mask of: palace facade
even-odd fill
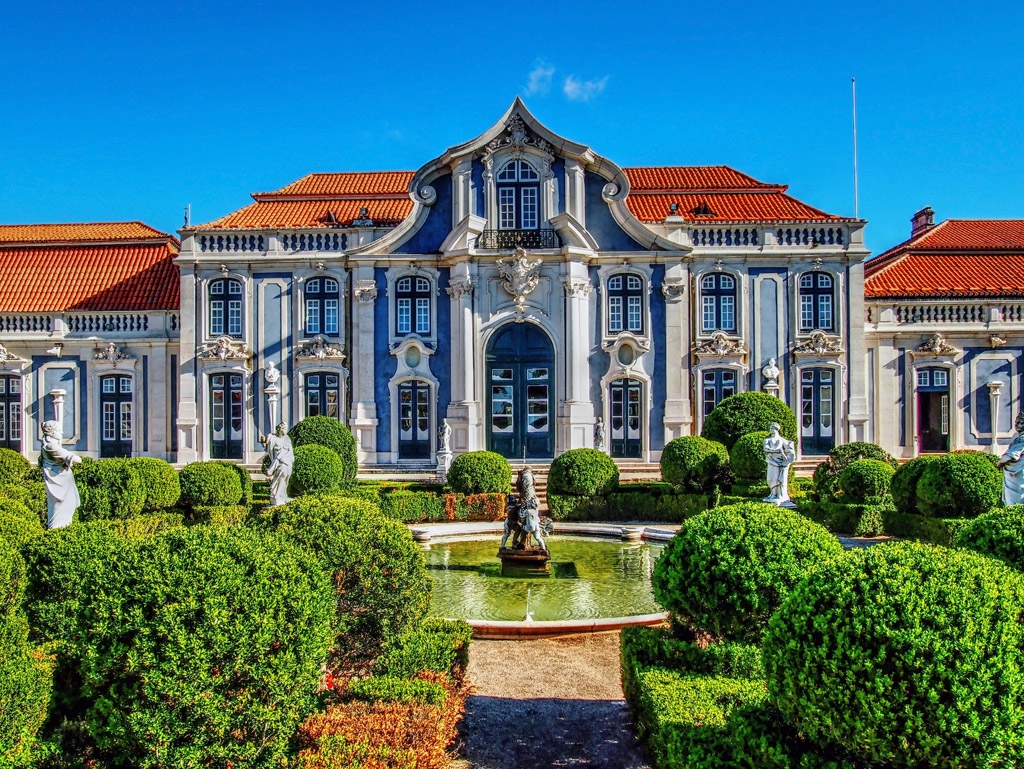
[[[489,130],[431,160],[415,172],[314,173],[274,192],[253,193],[253,203],[214,222],[182,228],[179,241],[138,224],[0,227],[0,264],[23,271],[0,290],[1,445],[37,453],[40,421],[60,413],[70,445],[93,457],[146,453],[181,463],[218,457],[256,464],[274,424],[320,413],[346,422],[357,438],[361,464],[415,470],[436,465],[440,420],[448,420],[454,453],[490,448],[512,459],[546,460],[570,448],[600,446],[621,462],[656,462],[668,440],[698,432],[714,404],[737,391],[761,390],[782,398],[799,414],[801,455],[818,457],[840,442],[875,439],[903,456],[934,449],[919,440],[918,415],[950,414],[947,446],[986,445],[985,430],[971,431],[992,413],[1006,425],[1020,398],[1016,364],[1023,340],[1000,325],[1001,351],[978,352],[944,324],[934,361],[919,347],[932,338],[932,326],[892,323],[905,304],[935,307],[939,299],[887,294],[879,281],[915,255],[908,243],[868,263],[869,287],[865,285],[864,221],[829,214],[788,196],[785,185],[763,183],[726,166],[624,168],[542,125],[519,99]],[[919,407],[936,383],[908,385],[930,370],[947,370],[947,405]],[[1014,359],[998,399],[979,406],[977,382],[986,386]],[[961,363],[974,369],[960,381],[954,372]],[[942,352],[953,343],[962,359]]]

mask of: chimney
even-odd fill
[[[912,227],[911,237],[914,237],[934,227],[934,210],[929,206],[927,206],[915,213],[911,219]]]

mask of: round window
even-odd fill
[[[627,344],[620,347],[618,351],[618,360],[621,365],[626,366],[632,365],[635,359],[635,353],[632,347]]]

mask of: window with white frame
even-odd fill
[[[209,284],[209,322],[210,336],[223,336],[240,337],[242,333],[242,285],[240,281],[229,279],[218,279]]]
[[[501,167],[495,177],[498,200],[498,229],[511,229],[534,230],[539,228],[540,175],[532,165],[524,160],[512,160]]]
[[[608,333],[619,333],[626,331],[637,333],[642,333],[644,328],[643,317],[643,297],[644,281],[639,275],[624,273],[611,276],[608,280]]]
[[[831,275],[823,272],[809,272],[800,276],[800,331],[823,330],[821,331],[834,331],[834,281]]]
[[[431,283],[427,278],[407,276],[399,279],[395,284],[396,304],[395,308],[396,328],[396,335],[402,335],[412,333],[427,335],[431,333]]]
[[[339,282],[332,278],[316,278],[305,282],[305,328],[307,336],[321,335],[326,336],[339,336]]]
[[[732,275],[721,273],[704,276],[701,281],[702,331],[706,333],[717,331],[736,332],[736,280]]]

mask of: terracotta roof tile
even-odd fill
[[[347,226],[355,219],[360,217],[360,208],[368,209],[368,216],[377,226],[394,226],[408,216],[414,206],[412,201],[407,195],[402,199],[370,199],[340,200],[324,199],[308,200],[260,201],[212,222],[198,226],[196,230],[239,229],[306,228]],[[329,211],[333,212],[337,225],[326,221]]]
[[[1024,220],[966,220],[950,219],[942,222],[912,240],[912,247],[922,249],[1024,249]]]
[[[846,218],[830,215],[780,192],[772,194],[754,193],[702,193],[696,194],[676,193],[642,194],[636,195],[632,193],[625,200],[631,212],[643,222],[662,222],[670,213],[671,203],[678,203],[678,215],[689,223],[714,222],[831,222],[850,221]],[[712,215],[698,215],[694,212],[711,210]]]
[[[629,181],[632,192],[650,191],[717,190],[749,190],[753,189],[786,190],[784,186],[766,184],[727,166],[671,166],[669,167],[632,167],[623,169]]]
[[[391,195],[407,197],[409,185],[414,174],[406,171],[390,171],[386,172],[312,173],[274,192],[254,193],[253,197],[258,199],[272,196],[293,195],[322,197]]]
[[[179,273],[172,260],[178,255],[178,241],[174,238],[138,222],[132,223],[53,225],[14,225],[5,229],[21,228],[21,232],[0,243],[0,313],[25,313],[75,311],[151,311],[179,309]],[[132,233],[129,237],[113,238],[115,232]],[[26,234],[37,233],[39,238],[27,240]]]

